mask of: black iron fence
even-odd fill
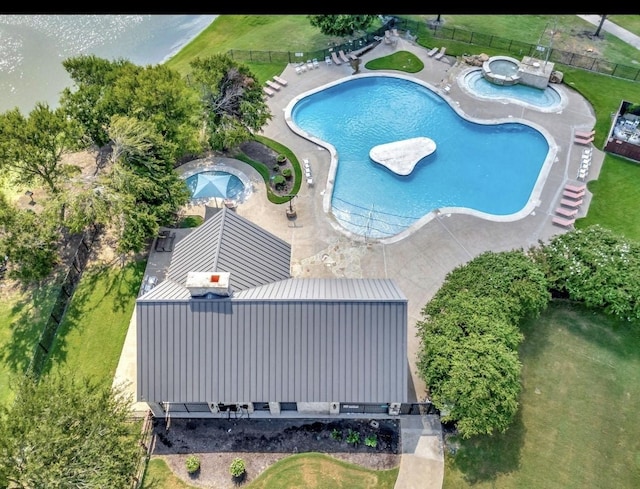
[[[88,260],[93,245],[101,230],[100,226],[94,226],[83,233],[77,248],[70,261],[70,265],[62,280],[58,294],[47,321],[41,333],[40,338],[34,352],[30,369],[36,376],[40,375],[55,339],[58,328],[64,317],[66,310],[78,284]]]
[[[315,59],[322,61],[334,51],[357,52],[374,46],[384,37],[384,32],[392,26],[399,30],[406,38],[417,39],[426,37],[494,49],[503,55],[510,55],[520,58],[524,56],[534,57],[558,64],[634,81],[640,81],[640,68],[612,62],[593,56],[565,51],[559,49],[516,41],[496,36],[455,28],[451,28],[435,23],[420,22],[406,19],[395,19],[392,23],[354,39],[350,39],[341,44],[332,45],[322,49],[308,51],[292,52],[286,51],[232,50],[227,53],[236,61],[247,63],[284,64],[302,62]]]

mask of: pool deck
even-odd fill
[[[297,213],[296,220],[289,220],[285,212],[289,205],[275,206],[268,202],[263,182],[258,173],[239,161],[218,158],[215,162],[237,168],[245,173],[252,183],[253,193],[237,207],[236,212],[292,244],[292,277],[393,278],[408,298],[408,354],[410,374],[409,392],[412,400],[425,399],[425,384],[416,375],[416,357],[419,347],[415,325],[421,318],[421,310],[439,288],[450,271],[484,252],[526,249],[565,231],[551,222],[560,201],[564,184],[575,183],[584,147],[573,142],[574,131],[591,129],[596,122],[592,107],[578,94],[563,85],[568,101],[561,113],[545,113],[519,105],[473,98],[456,84],[457,75],[470,67],[457,65],[455,59],[446,56],[439,60],[427,57],[427,50],[401,37],[395,45],[381,43],[363,56],[360,71],[366,73],[364,65],[368,60],[403,50],[411,51],[425,63],[425,69],[411,76],[433,87],[452,104],[473,119],[495,121],[514,119],[528,121],[541,128],[555,141],[555,154],[532,211],[521,219],[509,222],[491,221],[471,214],[439,213],[401,239],[382,241],[357,239],[345,233],[326,210],[323,204],[332,163],[331,152],[291,131],[285,119],[285,109],[294,97],[353,74],[350,64],[327,65],[322,61],[318,69],[296,74],[295,65],[289,65],[280,76],[289,83],[267,100],[274,117],[263,130],[264,135],[289,147],[300,160],[308,159],[314,176],[313,187],[304,182],[299,193],[292,203]],[[403,436],[415,441],[412,450],[403,452],[396,489],[441,489],[444,475],[444,457],[441,433],[431,417],[416,417],[403,428]],[[135,381],[135,334],[130,331],[115,379]],[[601,151],[594,149],[588,179],[597,178],[604,156]],[[577,217],[584,216],[592,199],[588,190]],[[149,264],[164,257],[155,257],[151,254]],[[398,113],[397,117],[412,116],[405,113]]]

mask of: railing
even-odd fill
[[[39,376],[44,366],[56,336],[58,328],[63,319],[70,300],[71,300],[88,260],[93,245],[101,230],[100,226],[94,226],[83,233],[77,248],[70,262],[70,265],[61,283],[58,295],[52,308],[48,319],[42,331],[38,342],[35,348],[30,367],[30,371]]]
[[[139,444],[140,448],[140,457],[137,464],[131,487],[133,489],[139,489],[142,485],[144,479],[144,475],[153,449],[153,416],[151,411],[148,411],[144,419],[141,431]]]

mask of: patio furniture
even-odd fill
[[[349,63],[349,59],[346,55],[343,50],[339,50],[339,55],[341,60],[345,63]]]
[[[331,53],[331,57],[334,64],[337,65],[341,65],[342,63],[342,62],[338,57],[336,53],[332,51]]]
[[[575,218],[564,218],[556,216],[552,217],[552,222],[557,225],[567,228],[572,226],[575,222]]]
[[[279,91],[281,87],[282,86],[270,80],[267,80],[266,83],[268,86],[270,88],[274,90]]]
[[[272,97],[275,93],[274,91],[267,87],[263,87],[263,89],[264,93],[270,97]]]
[[[564,206],[574,208],[578,208],[581,204],[582,206],[583,200],[581,199],[575,200],[567,199],[561,199],[560,204]]]
[[[442,47],[438,53],[436,55],[435,53],[434,59],[440,60],[441,59],[444,57],[446,51],[446,47]]]
[[[433,47],[427,54],[427,56],[432,57],[437,53],[439,49],[438,47]]]
[[[287,86],[288,84],[287,80],[284,79],[277,75],[274,75],[273,78],[276,82],[283,86]]]

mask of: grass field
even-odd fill
[[[504,435],[476,438],[462,443],[454,457],[447,453],[444,489],[463,488],[581,488],[638,488],[640,482],[640,325],[617,321],[581,306],[558,302],[551,305],[541,318],[524,325],[525,340],[521,349],[523,389],[520,409],[515,423]]]

